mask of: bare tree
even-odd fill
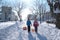
[[[21,15],[20,15],[22,10],[25,6],[26,5],[22,2],[18,2],[15,4],[14,2],[15,12],[16,10],[20,19],[21,19]]]
[[[33,10],[35,10],[35,14],[37,15],[36,18],[39,14],[40,16],[40,21],[43,15],[44,12],[45,14],[46,10],[46,6],[42,3],[40,3],[40,0],[35,0],[33,6]],[[42,2],[43,2],[43,1],[42,0]]]
[[[0,0],[0,6],[2,2],[2,1],[3,0]]]

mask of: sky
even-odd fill
[[[23,20],[27,20],[26,19],[28,15],[28,14],[32,14],[29,8],[25,8],[24,10],[23,8],[22,14],[21,12],[22,18]]]
[[[15,4],[16,6],[19,1],[20,3],[23,2],[24,2],[24,3],[26,7],[27,8],[24,8],[21,15],[22,15],[23,19],[29,14],[32,13],[30,11],[32,10],[29,10],[29,7],[34,6],[32,4],[34,3],[32,2],[36,0],[3,0],[1,1],[5,4],[2,4],[6,6],[7,5],[15,7],[14,6]],[[49,11],[50,10],[48,5],[47,0],[40,0],[40,3],[46,5],[46,11]]]
[[[12,5],[13,7],[13,5],[18,3],[19,2],[25,2],[23,3],[27,6],[26,7],[32,6],[33,2],[34,1],[36,0],[2,0],[2,2],[6,5]],[[47,8],[49,8],[47,2],[47,0],[40,0],[40,3],[46,4]],[[5,2],[6,2],[6,3],[5,4]]]
[[[2,1],[6,7],[6,5],[8,5],[12,6],[17,5],[18,2],[21,2],[19,3],[24,2],[25,6],[28,7],[32,6],[33,2],[34,1],[36,0],[2,0]],[[47,11],[49,11],[50,10],[48,5],[47,0],[40,0],[41,5],[42,3],[47,5],[46,6]],[[5,4],[5,2],[6,2],[6,3]]]
[[[27,18],[28,13],[29,14],[31,14],[31,10],[29,10],[29,7],[32,6],[34,5],[32,5],[33,1],[35,1],[35,0],[31,1],[33,0],[21,0],[25,3],[26,3],[27,8],[25,8],[21,15],[22,15],[23,20],[24,19]],[[45,6],[46,4],[46,11],[49,11],[50,10],[48,5],[47,0],[40,0],[41,5],[43,3]]]

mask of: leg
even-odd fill
[[[35,27],[35,31],[37,34],[37,27]]]
[[[28,32],[30,32],[30,26],[28,26]]]

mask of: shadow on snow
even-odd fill
[[[29,33],[28,36],[29,40],[35,40],[37,39],[33,37],[31,33]]]
[[[37,37],[41,40],[47,40],[47,38],[45,36],[41,35],[38,33],[37,32]]]

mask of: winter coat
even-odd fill
[[[31,21],[29,19],[27,22],[27,26],[30,26],[31,25]]]
[[[34,21],[33,25],[34,27],[38,27],[39,26],[38,21]]]

